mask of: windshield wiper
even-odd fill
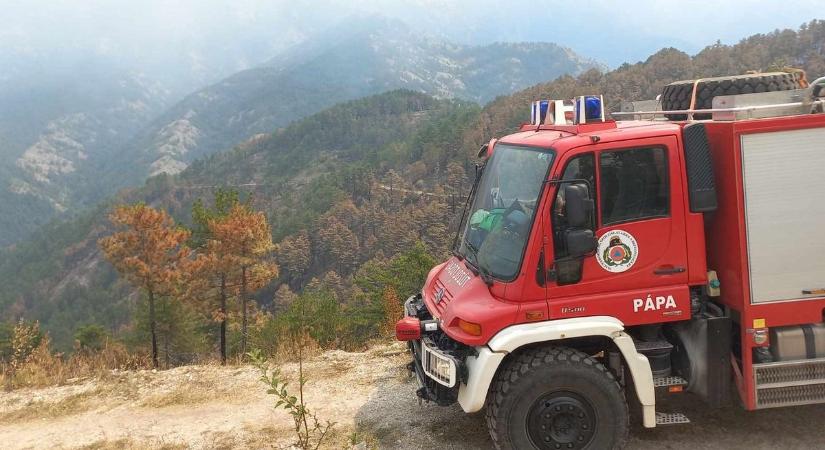
[[[476,275],[479,275],[487,286],[492,286],[493,282],[493,278],[487,270],[480,263],[478,259],[478,249],[465,236],[463,243],[473,257],[474,262],[472,264],[468,258],[464,258],[465,265]]]

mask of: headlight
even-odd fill
[[[422,342],[422,366],[425,374],[437,382],[445,386],[450,387],[455,386],[457,379],[456,363],[452,358],[429,346],[424,342]]]

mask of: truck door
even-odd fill
[[[554,231],[554,273],[556,280],[547,284],[550,318],[603,315],[616,317],[628,325],[686,319],[690,317],[683,184],[677,138],[669,136],[590,146],[568,153],[557,169],[556,178],[589,180],[594,187],[592,193],[595,206],[594,228],[598,243],[596,254],[578,260],[564,261],[564,249]],[[555,231],[563,227],[563,198],[555,196],[551,221]]]

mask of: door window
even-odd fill
[[[669,189],[667,173],[668,164],[664,148],[656,147],[603,152],[600,156],[601,184],[600,194],[601,202],[601,214],[603,226],[644,219],[667,216],[669,212]]]
[[[579,180],[583,179],[587,181],[591,190],[591,195],[595,195],[596,182],[595,173],[595,158],[592,152],[573,157],[568,161],[561,178],[562,181]],[[564,216],[564,183],[559,183],[558,193],[554,201],[553,210],[554,253],[557,258],[566,257],[568,253],[564,245],[564,240],[561,235],[567,226],[567,222]]]

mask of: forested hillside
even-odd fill
[[[805,68],[810,79],[825,74],[825,22],[816,21],[799,29],[754,36],[733,46],[713,45],[692,57],[675,49],[664,49],[643,62],[628,64],[606,74],[594,69],[577,77],[565,76],[498,99],[482,108],[467,102],[437,99],[410,91],[397,91],[340,104],[280,130],[242,143],[232,151],[197,160],[179,175],[153,177],[143,188],[123,193],[111,203],[141,201],[170,210],[179,221],[190,225],[190,207],[197,198],[210,205],[216,188],[236,189],[251,199],[255,208],[266,212],[279,248],[275,255],[281,267],[279,279],[260,294],[259,303],[269,311],[280,311],[307,285],[324,286],[333,292],[337,303],[348,306],[344,318],[359,322],[366,336],[370,331],[369,321],[379,320],[380,294],[390,284],[399,298],[415,290],[414,279],[448,249],[473,169],[471,159],[482,142],[507,132],[529,117],[528,102],[540,98],[562,98],[601,92],[614,108],[621,100],[654,98],[665,84],[676,80],[790,66]],[[126,328],[140,315],[130,290],[101,259],[95,241],[107,232],[106,205],[70,223],[52,225],[0,257],[0,308],[7,317],[39,318],[64,349],[70,344],[72,330],[82,323],[99,322],[115,332]]]
[[[168,92],[155,82],[137,74],[90,62],[81,68],[59,70],[54,72],[21,75],[5,80],[0,85],[0,212],[0,248],[12,244],[52,218],[79,208],[92,206],[113,192],[98,175],[102,167],[123,157],[117,150],[121,143],[127,140],[167,107]]]
[[[298,267],[282,264],[282,275],[297,289],[316,275],[323,275],[333,266],[341,273],[327,276],[343,280],[367,259],[360,254],[353,223],[339,221],[355,219],[355,214],[344,215],[348,205],[338,202],[350,197],[360,202],[360,194],[373,203],[371,207],[385,216],[382,224],[373,216],[369,223],[389,233],[405,231],[414,233],[413,237],[401,239],[381,236],[382,251],[389,256],[416,243],[422,236],[426,222],[411,230],[400,230],[385,226],[391,219],[386,212],[405,206],[410,212],[418,208],[403,201],[405,196],[373,186],[376,168],[404,167],[415,157],[409,149],[431,146],[424,158],[430,162],[454,160],[460,147],[461,129],[471,124],[479,109],[476,105],[441,100],[409,91],[397,91],[339,105],[297,123],[273,135],[242,144],[235,151],[199,162],[178,177],[162,176],[152,178],[143,189],[124,192],[109,204],[140,201],[168,209],[182,222],[191,223],[191,206],[195,199],[205,199],[208,204],[216,187],[242,185],[238,190],[253,196],[255,207],[267,211],[276,236],[282,237],[297,231],[310,232],[314,223],[337,204],[339,213],[323,216],[333,221],[324,232],[337,233],[310,262],[318,271],[297,276]],[[96,239],[109,232],[106,205],[73,221],[47,226],[29,240],[2,254],[0,258],[0,283],[7,287],[0,295],[0,305],[11,317],[24,316],[40,319],[60,348],[69,348],[74,327],[79,324],[102,323],[113,331],[131,321],[130,289],[101,258]],[[450,219],[448,210],[439,210],[427,220],[441,228],[427,231],[433,240],[429,249],[443,248],[447,238],[443,228]],[[451,155],[439,143],[455,140]],[[401,176],[388,178],[388,186],[401,185]],[[361,242],[370,242],[366,228],[359,232]],[[298,258],[310,249],[298,248]],[[429,209],[421,209],[416,214],[428,213]],[[416,205],[431,207],[416,200]],[[339,264],[339,257],[349,262]],[[272,289],[266,295],[272,300]]]
[[[562,74],[575,74],[600,65],[553,43],[516,43],[475,46],[459,45],[413,32],[403,23],[380,18],[351,19],[264,63],[233,74],[207,86],[195,86],[179,101],[161,84],[137,73],[124,73],[98,64],[39,77],[28,76],[0,82],[0,210],[10,212],[0,217],[0,246],[10,245],[50,219],[91,206],[122,188],[142,184],[150,174],[179,172],[197,158],[225,150],[259,133],[269,133],[292,122],[343,101],[401,88],[427,93],[438,98],[457,98],[483,102]]]

